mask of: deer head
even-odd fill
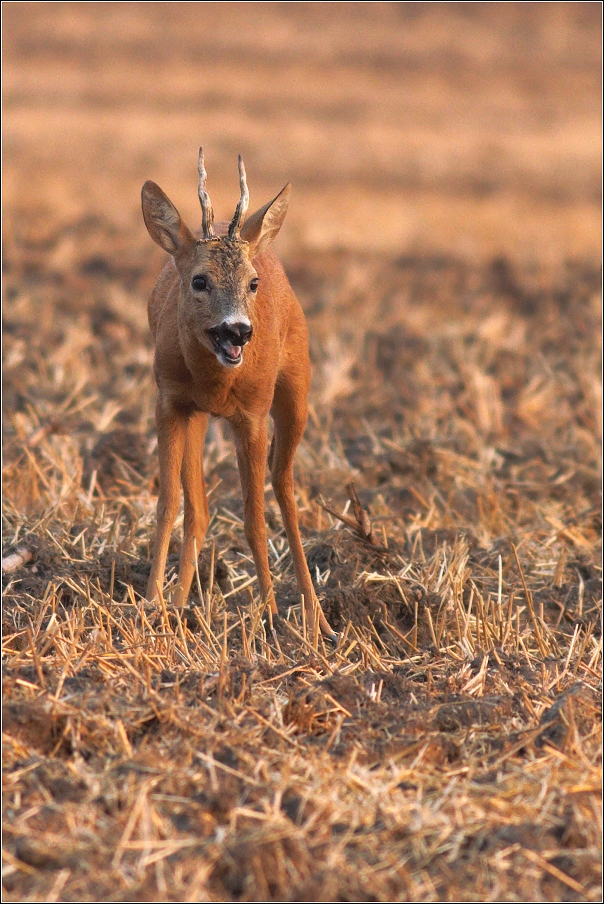
[[[249,197],[243,160],[239,156],[239,171],[241,195],[232,220],[224,236],[214,233],[214,212],[207,192],[203,153],[200,147],[198,164],[199,180],[198,192],[202,210],[201,237],[195,235],[183,221],[174,205],[160,188],[152,181],[145,182],[142,191],[142,208],[146,226],[153,240],[172,256],[180,278],[180,292],[178,318],[188,335],[214,354],[223,367],[233,368],[242,365],[244,346],[252,340],[256,306],[262,301],[258,274],[253,265],[253,259],[266,250],[279,232],[287,210],[290,192],[289,184],[270,202],[245,220]]]

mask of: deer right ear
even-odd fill
[[[150,235],[155,242],[171,255],[177,255],[186,245],[196,242],[193,234],[182,220],[177,210],[172,203],[158,185],[151,181],[146,181],[142,189],[142,208],[145,224]]]
[[[245,220],[240,231],[240,237],[251,245],[250,253],[252,258],[266,249],[276,237],[281,227],[288,207],[291,189],[289,182],[276,197]]]

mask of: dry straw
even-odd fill
[[[31,249],[25,247],[12,263],[6,374],[12,395],[6,421],[4,492],[5,900],[583,900],[599,898],[600,679],[598,482],[590,395],[578,395],[593,379],[595,357],[585,274],[564,271],[572,302],[565,314],[556,308],[554,283],[536,308],[513,314],[508,297],[499,301],[510,317],[484,327],[480,285],[493,285],[491,272],[454,263],[459,294],[444,298],[450,275],[439,263],[443,295],[434,294],[429,261],[354,260],[379,293],[362,304],[345,287],[350,260],[314,257],[314,279],[335,299],[330,311],[308,316],[316,343],[314,399],[325,391],[321,338],[339,334],[353,392],[314,407],[298,462],[299,502],[308,560],[328,617],[342,633],[338,650],[327,651],[297,598],[291,563],[272,492],[266,490],[271,554],[282,618],[277,631],[266,630],[241,518],[241,503],[230,440],[216,424],[205,455],[212,518],[188,610],[172,612],[167,584],[155,609],[143,602],[155,508],[153,405],[146,331],[125,311],[104,315],[115,284],[101,283],[87,317],[78,319],[79,295],[67,293],[54,319],[40,322],[36,292],[59,298],[52,279],[26,295],[22,287]],[[511,351],[505,341],[513,316],[523,319],[525,343]],[[454,331],[440,314],[458,298]],[[461,280],[479,287],[469,311]],[[429,285],[433,296],[418,309],[411,301]],[[390,315],[391,297],[408,300]]]

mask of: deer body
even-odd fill
[[[215,417],[232,418],[240,407],[248,414],[256,410],[265,417],[269,412],[278,375],[286,366],[293,350],[299,354],[308,348],[308,335],[304,315],[276,256],[269,250],[256,257],[253,262],[260,279],[257,295],[257,309],[253,336],[240,368],[226,371],[214,354],[196,341],[178,315],[181,280],[172,260],[166,264],[151,295],[148,309],[149,321],[156,348],[154,371],[158,387],[171,396],[175,404],[190,405]]]
[[[334,641],[335,636],[323,614],[312,585],[301,542],[293,480],[293,457],[305,429],[310,371],[307,328],[304,315],[282,267],[269,246],[279,230],[287,209],[289,186],[243,223],[247,202],[245,171],[240,157],[241,199],[231,225],[219,224],[214,233],[212,208],[205,190],[204,158],[200,149],[199,171],[203,222],[201,233],[192,234],[166,196],[154,183],[146,182],[142,192],[144,220],[153,239],[172,255],[154,286],[149,303],[149,321],[155,344],[154,373],[158,388],[156,415],[160,477],[156,539],[147,597],[154,600],[163,584],[169,540],[180,501],[180,484],[184,493],[184,531],[178,582],[171,604],[181,607],[186,603],[194,572],[196,551],[200,551],[210,519],[203,472],[203,446],[209,416],[226,418],[233,429],[243,496],[245,534],[253,553],[261,595],[273,616],[277,611],[268,560],[264,504],[264,485],[267,456],[267,420],[270,412],[275,428],[269,459],[273,488],[281,510],[300,592],[303,596],[310,625],[317,615],[321,631]]]

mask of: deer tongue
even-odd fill
[[[241,354],[241,350],[240,346],[236,346],[231,344],[230,342],[226,342],[223,346],[224,350],[226,354],[230,359],[235,361],[239,358]]]

